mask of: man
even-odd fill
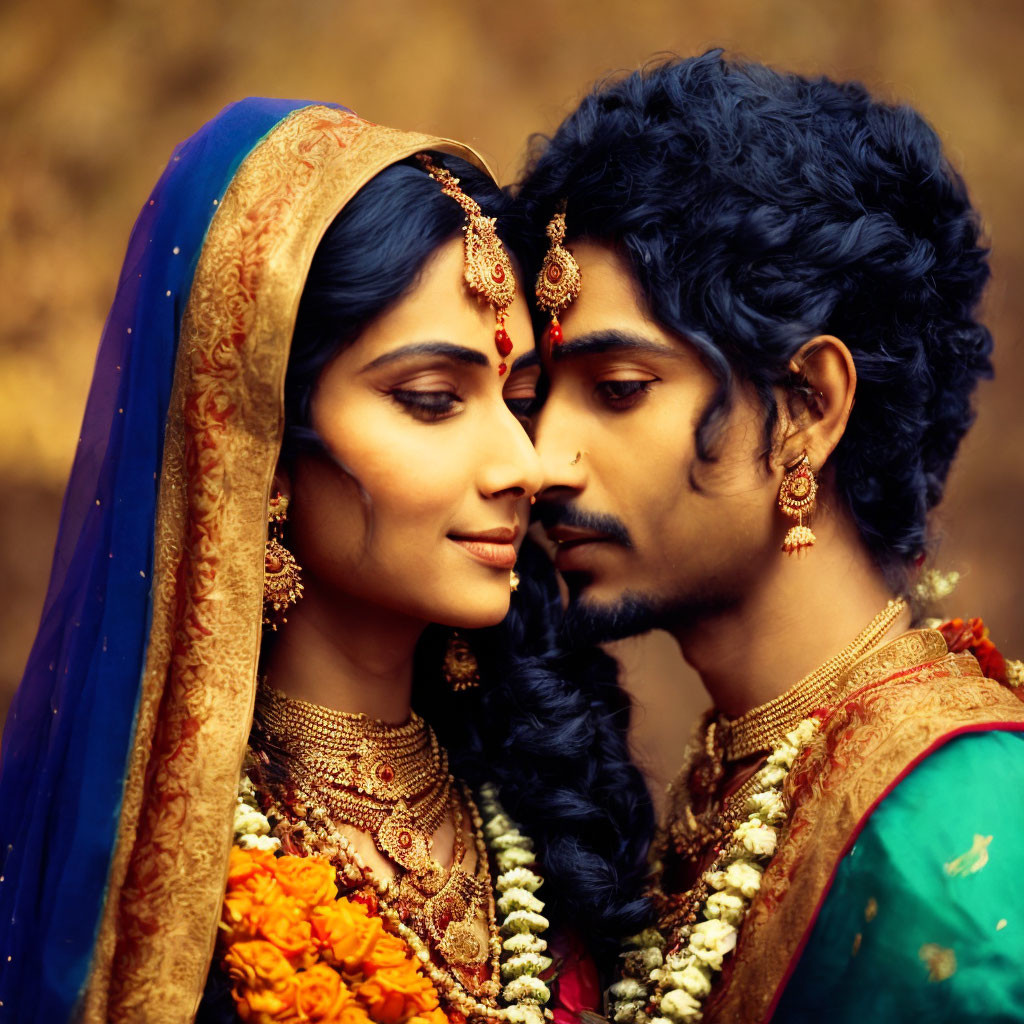
[[[859,85],[808,79],[727,61],[716,52],[635,73],[588,96],[537,156],[520,192],[523,211],[549,242],[537,282],[538,303],[550,320],[545,349],[551,389],[536,432],[548,482],[539,506],[571,594],[566,629],[579,639],[609,639],[661,627],[672,633],[714,700],[690,761],[673,790],[658,842],[651,890],[658,921],[624,953],[608,1011],[617,1022],[807,1020],[1024,1019],[1024,889],[1024,706],[1012,690],[1022,667],[1002,661],[977,622],[914,630],[907,593],[929,547],[928,519],[971,418],[970,395],[990,368],[991,337],[974,315],[989,273],[975,213],[933,130],[912,109],[876,103]]]

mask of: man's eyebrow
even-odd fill
[[[551,361],[555,361],[620,350],[640,351],[668,357],[680,357],[684,354],[680,349],[672,345],[656,341],[643,335],[624,330],[611,329],[592,332],[552,347],[550,354]]]
[[[359,372],[363,373],[411,356],[437,356],[468,365],[489,366],[490,362],[487,356],[478,350],[447,342],[430,342],[412,343],[386,353],[367,363]]]
[[[511,369],[512,373],[525,368],[539,364],[540,360],[539,355],[536,349],[531,349],[514,360]]]

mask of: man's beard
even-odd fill
[[[587,600],[586,585],[588,578],[565,574],[570,600],[560,627],[560,641],[568,650],[640,635],[659,628],[674,634],[733,604],[735,599],[710,587],[702,587],[695,593],[661,597],[627,590],[615,602],[602,604]]]
[[[663,605],[646,595],[628,592],[612,604],[596,604],[586,601],[585,593],[575,592],[570,583],[570,601],[561,624],[561,641],[568,648],[578,648],[645,633],[658,628],[669,628],[674,618],[671,608]]]

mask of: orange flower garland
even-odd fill
[[[233,848],[220,928],[224,964],[232,983],[232,992],[240,1019],[257,1024],[448,1024],[436,990],[402,940],[384,931],[382,922],[357,901],[338,897],[333,866],[321,857],[277,856],[267,850]]]

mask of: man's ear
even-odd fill
[[[830,335],[820,335],[805,343],[792,358],[789,365],[790,374],[804,386],[792,394],[788,407],[784,433],[777,450],[776,462],[782,466],[792,465],[805,452],[815,472],[819,472],[838,444],[845,431],[854,401],[857,381],[856,368],[850,351],[840,339]]]

